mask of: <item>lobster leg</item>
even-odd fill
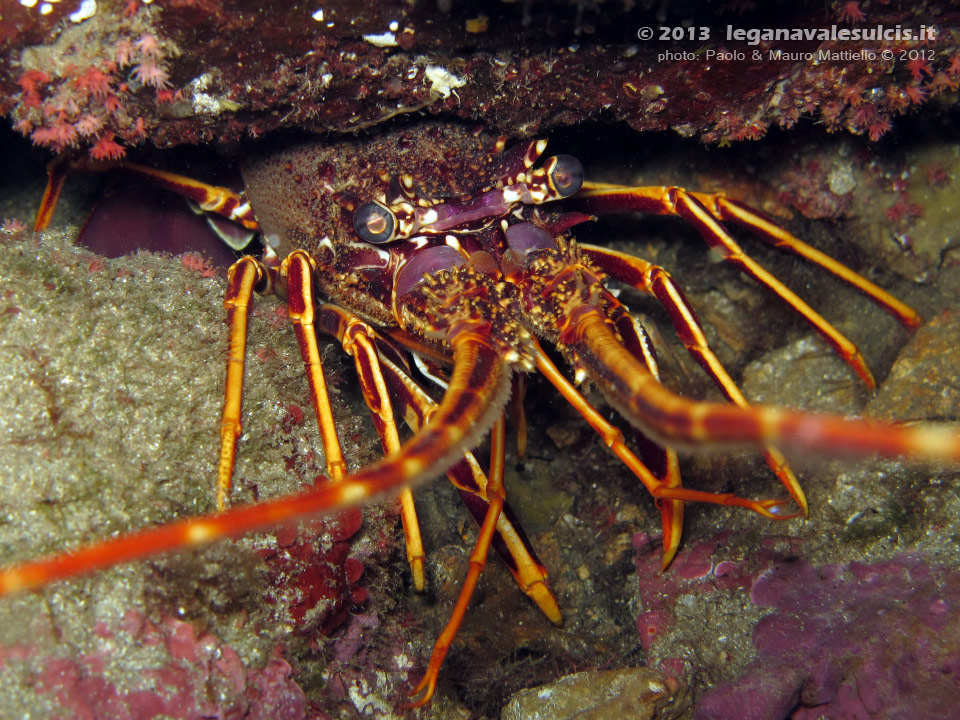
[[[354,360],[362,392],[369,408],[384,450],[388,455],[400,449],[399,435],[390,398],[373,342],[375,331],[368,325],[352,314],[336,306],[324,304],[317,307],[318,327],[325,332],[338,338],[343,348]],[[424,567],[424,550],[413,495],[409,487],[404,487],[399,493],[407,556],[416,590],[422,592],[425,586]]]
[[[217,507],[221,512],[225,509],[232,483],[237,441],[242,431],[241,424],[242,395],[249,308],[254,290],[263,295],[273,291],[275,273],[250,256],[246,256],[228,269],[228,285],[224,301],[229,329],[229,345],[224,407],[221,425],[221,450],[218,465],[217,492]],[[325,450],[326,468],[332,480],[340,480],[345,472],[345,465],[337,434],[321,365],[314,326],[314,307],[312,293],[312,261],[306,253],[297,250],[285,260],[279,272],[287,280],[289,295],[289,313],[294,325],[310,388],[318,424]]]
[[[40,231],[48,227],[68,173],[71,169],[100,171],[115,170],[146,181],[155,186],[174,192],[195,202],[203,211],[213,213],[238,223],[251,230],[257,230],[258,224],[244,192],[236,192],[228,188],[201,182],[182,175],[126,161],[100,162],[77,158],[65,154],[57,157],[48,165],[48,181],[33,230]]]
[[[658,362],[653,344],[646,331],[638,321],[629,314],[623,306],[618,303],[611,309],[610,316],[620,335],[626,349],[642,362],[656,379],[660,379]],[[677,453],[674,449],[660,445],[650,439],[641,430],[634,428],[635,439],[641,449],[640,454],[665,488],[680,488],[682,484]],[[681,538],[685,505],[679,500],[658,499],[656,503],[660,511],[663,530],[663,570],[669,565],[675,555]]]
[[[226,187],[209,184],[185,176],[130,162],[121,161],[104,167],[90,165],[91,169],[115,169],[128,175],[142,179],[156,186],[187,198],[197,204],[203,211],[216,214],[238,223],[251,230],[258,230],[258,224],[244,192],[236,192]]]
[[[719,220],[735,223],[751,231],[763,240],[776,247],[787,250],[816,264],[857,289],[870,298],[879,306],[892,315],[907,328],[912,329],[919,327],[921,319],[915,311],[892,295],[828,255],[805,243],[745,204],[728,198],[721,193],[691,193]]]
[[[756,213],[744,214],[743,208],[729,203],[717,205],[713,210],[702,202],[701,196],[678,187],[623,187],[594,183],[586,183],[576,199],[592,211],[603,212],[639,211],[681,217],[695,227],[711,249],[742,272],[768,288],[798,312],[835,350],[854,370],[869,388],[875,389],[876,383],[858,348],[815,310],[743,251],[719,220],[726,208],[727,216],[736,218],[763,235],[767,228]],[[909,327],[916,327],[919,321],[916,313],[868,281],[834,260],[826,264],[820,261],[827,257],[789,235],[792,240],[776,239],[781,245],[819,264],[867,294]],[[709,200],[714,196],[703,196]]]
[[[62,154],[54,158],[47,166],[48,179],[34,225],[34,231],[39,232],[47,229],[51,221],[70,168],[70,155]]]
[[[541,564],[509,505],[505,502],[493,536],[492,544],[522,591],[535,602],[544,614],[555,624],[562,625],[562,615],[548,586],[546,569]],[[402,405],[405,419],[417,431],[435,411],[437,404],[390,358],[394,353],[385,354],[383,340],[378,337],[378,346],[381,350],[380,363],[392,396]],[[465,504],[480,525],[488,511],[487,478],[472,452],[465,452],[463,459],[447,471],[448,480],[458,489]],[[494,456],[492,464],[500,463],[498,457]]]
[[[486,489],[486,494],[489,504],[477,539],[469,560],[469,568],[450,618],[442,633],[435,642],[427,670],[419,683],[411,692],[410,696],[422,695],[416,701],[410,704],[411,708],[419,707],[429,702],[434,693],[440,669],[452,642],[462,622],[479,578],[485,566],[490,547],[505,501],[503,483],[503,461],[505,441],[505,422],[502,414],[491,432],[491,466]]]
[[[245,361],[247,324],[250,304],[254,290],[259,289],[261,293],[273,290],[273,272],[249,255],[234,263],[228,271],[228,284],[225,299],[229,332],[228,364],[221,427],[221,444],[217,482],[217,507],[221,512],[225,509],[232,483],[237,441],[241,433],[242,390]],[[333,481],[341,479],[345,472],[345,466],[322,370],[314,325],[314,303],[312,293],[312,261],[304,251],[296,251],[285,259],[278,272],[287,281],[289,314],[293,323],[308,379],[321,437],[324,445],[327,471]]]
[[[229,348],[224,407],[221,425],[221,445],[217,483],[217,507],[221,512],[225,509],[232,483],[237,441],[242,431],[241,420],[243,377],[245,362],[247,324],[252,294],[256,288],[263,294],[273,290],[273,272],[249,255],[234,263],[228,271],[228,285],[224,302],[229,330]],[[316,311],[313,296],[313,262],[304,251],[296,251],[284,260],[278,272],[287,285],[289,315],[293,322],[311,392],[315,414],[325,451],[326,469],[332,480],[339,480],[345,475],[345,464],[336,429],[322,368],[316,336],[315,319]],[[421,547],[421,576],[422,580],[422,551]]]
[[[325,382],[316,334],[313,272],[315,263],[305,251],[296,250],[283,261],[279,273],[281,277],[286,279],[289,316],[293,322],[297,340],[304,363],[319,428],[325,451],[326,465],[331,480],[340,481],[345,473],[345,463],[339,441]]]
[[[536,357],[537,369],[585,419],[623,463],[643,484],[652,497],[661,502],[660,506],[664,532],[664,548],[663,569],[667,567],[674,557],[681,538],[683,513],[682,506],[684,501],[703,502],[744,507],[771,519],[788,519],[796,515],[785,515],[781,510],[786,501],[776,500],[752,501],[729,494],[717,494],[680,488],[678,471],[674,471],[678,480],[673,480],[673,473],[669,473],[666,481],[659,480],[647,467],[625,444],[622,432],[603,418],[562,374],[543,351],[538,346]],[[652,373],[643,367],[644,374],[656,381]],[[635,368],[642,368],[638,360],[634,359]],[[675,454],[672,465],[676,467]]]
[[[694,310],[680,289],[666,270],[639,258],[604,248],[588,245],[580,245],[582,251],[607,274],[633,287],[656,297],[669,314],[679,337],[688,351],[720,388],[729,401],[741,407],[749,407],[745,397],[711,349]],[[768,464],[781,481],[802,511],[804,516],[808,516],[808,506],[803,490],[782,453],[774,447],[766,447],[763,452]]]
[[[516,431],[516,444],[518,457],[522,458],[526,455],[527,445],[527,423],[525,410],[523,402],[526,391],[527,383],[526,375],[518,374],[513,377],[513,388],[510,403],[510,411]]]
[[[385,450],[389,455],[401,449],[390,397],[374,344],[375,331],[350,313],[335,306],[323,304],[316,307],[316,326],[339,339],[346,352],[354,357],[362,390],[370,408]],[[487,553],[500,519],[503,506],[504,427],[502,416],[495,426],[492,443],[490,479],[483,489],[483,498],[487,503],[487,510],[476,546],[471,556],[470,568],[448,625],[436,642],[426,674],[415,694],[427,689],[416,705],[425,704],[432,697],[442,663],[461,623],[480,574],[485,566]],[[294,253],[281,266],[280,274],[287,275],[292,317],[296,324],[298,336],[310,377],[314,364],[310,359],[318,356],[310,346],[309,339],[314,337],[312,316],[303,309],[313,307],[312,298],[304,294],[304,289],[312,286],[312,281],[308,284],[310,267],[307,256]],[[424,588],[424,554],[411,491],[406,486],[400,492],[408,558],[417,590]],[[527,590],[536,585],[538,590],[530,592],[552,619],[559,621],[559,610],[546,585],[546,574],[524,549],[526,565],[533,564],[540,572],[538,577],[526,579]],[[319,380],[311,378],[311,387],[315,399],[325,395],[321,372]],[[302,281],[295,281],[294,272],[305,276]],[[294,292],[300,293],[299,301],[294,300]],[[318,409],[318,418],[326,416]],[[541,597],[545,591],[548,603]],[[320,419],[321,429],[326,422]]]
[[[245,256],[228,268],[228,279],[224,303],[227,313],[229,344],[224,403],[221,422],[221,447],[218,464],[216,504],[219,511],[224,511],[231,487],[235,463],[237,441],[242,432],[241,418],[247,330],[250,305],[255,288],[272,276],[253,257]]]
[[[641,482],[654,497],[661,487],[680,488],[679,475],[674,451],[669,451],[672,455],[667,482],[660,481],[650,470],[625,444],[622,432],[603,418],[562,374],[556,366],[538,345],[536,355],[537,369],[560,393],[569,404],[576,409],[610,449]],[[663,564],[664,569],[670,564],[678,548],[682,531],[683,505],[682,500],[666,500],[661,506],[664,551]]]
[[[403,445],[400,451],[343,478],[341,482],[320,484],[297,494],[209,515],[189,518],[82,547],[77,550],[0,571],[0,596],[179,548],[206,545],[218,539],[291,522],[307,516],[373,499],[442,473],[489,429],[507,401],[509,378],[517,361],[505,361],[501,347],[494,348],[491,339],[465,325],[449,329],[446,337],[453,352],[453,368],[449,386],[430,423]],[[302,298],[311,296],[302,286],[309,277],[307,258],[297,258],[288,276],[293,312],[301,315],[297,339],[307,345],[309,355],[318,361],[315,336],[311,345],[303,324],[313,313],[302,306]],[[319,365],[309,365],[311,377],[320,372]]]

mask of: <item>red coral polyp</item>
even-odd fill
[[[79,135],[76,128],[70,123],[64,120],[61,120],[49,126],[36,129],[30,135],[31,139],[36,145],[47,146],[59,152],[67,148],[76,146]]]
[[[47,83],[52,79],[47,73],[37,70],[31,70],[24,73],[17,81],[23,93],[21,101],[25,108],[39,108],[41,105],[41,99],[39,91],[39,86]]]
[[[852,24],[856,22],[860,22],[865,19],[865,15],[857,1],[851,0],[843,4],[840,9],[837,16],[839,21]]]
[[[95,136],[103,127],[103,118],[92,114],[86,114],[79,119],[74,125],[78,133],[82,136]]]
[[[104,137],[100,138],[89,150],[90,157],[95,160],[118,160],[122,158],[126,155],[126,151],[124,147],[114,141],[114,133],[107,133]]]
[[[165,89],[171,87],[167,71],[160,65],[153,61],[146,61],[134,67],[133,78],[142,84],[153,87],[157,89]]]
[[[105,73],[98,68],[91,66],[75,77],[73,81],[74,85],[83,95],[99,99],[104,99],[111,93],[113,84],[115,79],[112,75]]]
[[[149,58],[158,59],[163,57],[163,51],[160,43],[156,36],[151,34],[145,34],[139,38],[135,44],[136,50],[145,58]]]

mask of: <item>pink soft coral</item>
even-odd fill
[[[162,66],[151,60],[147,60],[134,68],[133,77],[144,85],[148,85],[158,89],[165,89],[170,87],[169,76],[167,72]]]
[[[114,141],[114,133],[107,133],[104,137],[100,138],[89,150],[90,157],[95,160],[117,160],[121,159],[126,155],[126,151],[124,147]]]
[[[91,114],[85,114],[73,125],[81,136],[92,136],[97,134],[103,127],[103,119],[99,116]]]
[[[112,75],[105,73],[96,67],[91,66],[76,75],[74,79],[74,85],[83,95],[93,97],[99,99],[103,99],[111,92],[114,79]]]
[[[852,0],[842,5],[838,13],[838,21],[849,23],[859,22],[865,20],[865,15],[860,7],[859,2]]]
[[[135,44],[137,51],[145,58],[160,59],[163,55],[163,51],[159,41],[155,35],[149,34],[145,34],[139,38]]]
[[[77,130],[72,124],[64,120],[59,120],[52,125],[39,128],[33,131],[30,136],[34,144],[50,147],[57,151],[62,151],[68,147],[72,147],[76,145],[79,137]]]

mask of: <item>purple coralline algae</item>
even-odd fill
[[[168,616],[156,624],[135,610],[126,614],[122,626],[113,630],[102,624],[96,629],[106,648],[117,635],[126,635],[143,648],[157,647],[157,657],[164,660],[141,671],[141,678],[153,689],[124,690],[109,671],[119,649],[105,649],[98,653],[37,657],[34,649],[26,646],[11,646],[0,649],[0,668],[28,663],[37,669],[34,675],[36,691],[53,697],[57,709],[64,712],[53,717],[70,717],[82,720],[111,717],[147,720],[161,715],[172,718],[219,717],[297,720],[306,717],[306,697],[292,677],[292,668],[280,655],[280,650],[260,669],[247,668],[235,650],[208,633],[200,633],[190,624]],[[216,690],[217,700],[208,696],[210,690]]]
[[[695,716],[696,720],[717,720],[734,717],[744,720],[879,720],[887,718],[960,718],[957,702],[960,673],[960,570],[926,562],[921,556],[908,555],[873,564],[850,563],[815,566],[801,560],[779,564],[755,580],[750,596],[754,604],[774,609],[756,625],[753,636],[758,656],[738,679],[717,685],[703,696]]]

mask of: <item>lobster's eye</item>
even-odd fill
[[[394,239],[397,226],[396,218],[391,210],[381,203],[375,201],[366,203],[355,210],[353,217],[354,228],[360,238],[369,243],[380,244],[388,242]]]
[[[583,167],[579,160],[569,155],[559,155],[551,159],[551,163],[548,169],[548,177],[550,185],[562,198],[570,197],[579,191],[583,182]]]

